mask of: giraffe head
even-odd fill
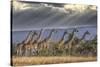
[[[86,31],[85,34],[90,35],[90,32],[88,31]]]
[[[78,29],[74,28],[76,29],[73,29],[74,32],[78,32]]]
[[[67,29],[64,33],[64,34],[68,34]]]
[[[39,34],[35,31],[34,30],[33,35],[37,35]]]
[[[57,30],[55,29],[51,29],[52,34],[53,33],[57,33]]]
[[[55,32],[55,29],[51,29],[52,32]]]

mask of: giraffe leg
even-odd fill
[[[23,51],[23,56],[25,56],[25,48]]]
[[[21,56],[23,56],[23,50],[21,48]]]
[[[30,49],[28,49],[28,56],[30,56]]]
[[[27,49],[25,49],[25,56],[27,56]]]
[[[19,54],[20,52],[20,56],[22,56],[22,50],[21,48]]]
[[[29,49],[27,49],[27,55],[25,56],[29,56]]]
[[[30,50],[30,54],[32,57],[33,53],[33,48],[31,48]]]
[[[24,56],[25,50],[22,50],[22,56]]]
[[[30,56],[34,55],[32,53],[32,47],[30,50]]]
[[[29,56],[31,56],[31,49],[29,49]]]
[[[21,56],[21,50],[19,48],[19,56]]]
[[[18,56],[20,56],[20,48],[18,51]]]
[[[27,48],[25,51],[25,56],[27,56],[28,52]]]
[[[24,56],[24,54],[25,50],[22,50],[22,56]]]
[[[16,54],[17,52],[17,56],[19,56],[19,50],[17,50]]]
[[[71,52],[70,51],[71,49],[69,44],[68,49],[68,53],[70,57]]]

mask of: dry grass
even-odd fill
[[[45,57],[14,57],[13,55],[12,60],[12,62],[14,66],[21,65],[31,65],[44,64],[51,64],[64,63],[78,62],[91,61],[96,61],[97,60],[96,57],[80,57],[66,56],[61,57],[57,56]]]

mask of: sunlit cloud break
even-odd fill
[[[51,4],[41,3],[39,4],[37,4],[42,6],[56,8],[57,9],[64,8],[64,10],[69,9],[74,10],[72,11],[77,11],[82,12],[88,9],[95,10],[98,8],[94,5],[88,5],[74,4],[63,4],[63,6],[61,7],[57,6],[59,7],[55,6],[53,5],[55,4]],[[16,11],[19,10],[24,10],[32,8],[34,8],[32,4],[26,2],[22,2],[15,0],[13,0],[13,7]],[[59,3],[59,5],[60,5],[60,4]],[[62,4],[61,3],[61,5],[62,5]]]
[[[13,5],[13,19],[12,17],[13,23],[13,31],[24,30],[29,30],[43,28],[68,28],[73,27],[88,26],[96,26],[97,24],[97,7],[94,5],[89,5],[73,4],[60,4],[56,3],[58,4],[50,3],[41,3],[43,2],[39,3],[41,2],[36,3],[34,2],[30,3],[26,2],[19,2],[15,0],[14,0]]]

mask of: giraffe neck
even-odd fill
[[[39,40],[41,36],[42,32],[42,28],[41,30],[38,37],[37,36],[36,40]]]
[[[86,34],[85,32],[80,40],[83,40],[85,38]]]
[[[69,40],[65,41],[64,45],[65,44],[66,44],[72,41],[74,37],[74,29],[70,34],[69,32],[68,39]]]
[[[59,41],[59,42],[63,41],[66,34],[65,32],[62,37]]]
[[[33,39],[35,35],[35,33],[33,33],[28,43],[32,43],[33,41]]]
[[[50,40],[51,37],[53,33],[53,32],[52,30],[46,39],[45,38],[46,41]]]
[[[32,33],[33,32],[29,32],[29,33],[24,41],[24,43],[29,43],[27,42],[31,39]]]
[[[33,45],[35,43],[40,43],[38,42],[41,38],[42,30],[42,28],[38,36],[35,40],[32,41]]]

